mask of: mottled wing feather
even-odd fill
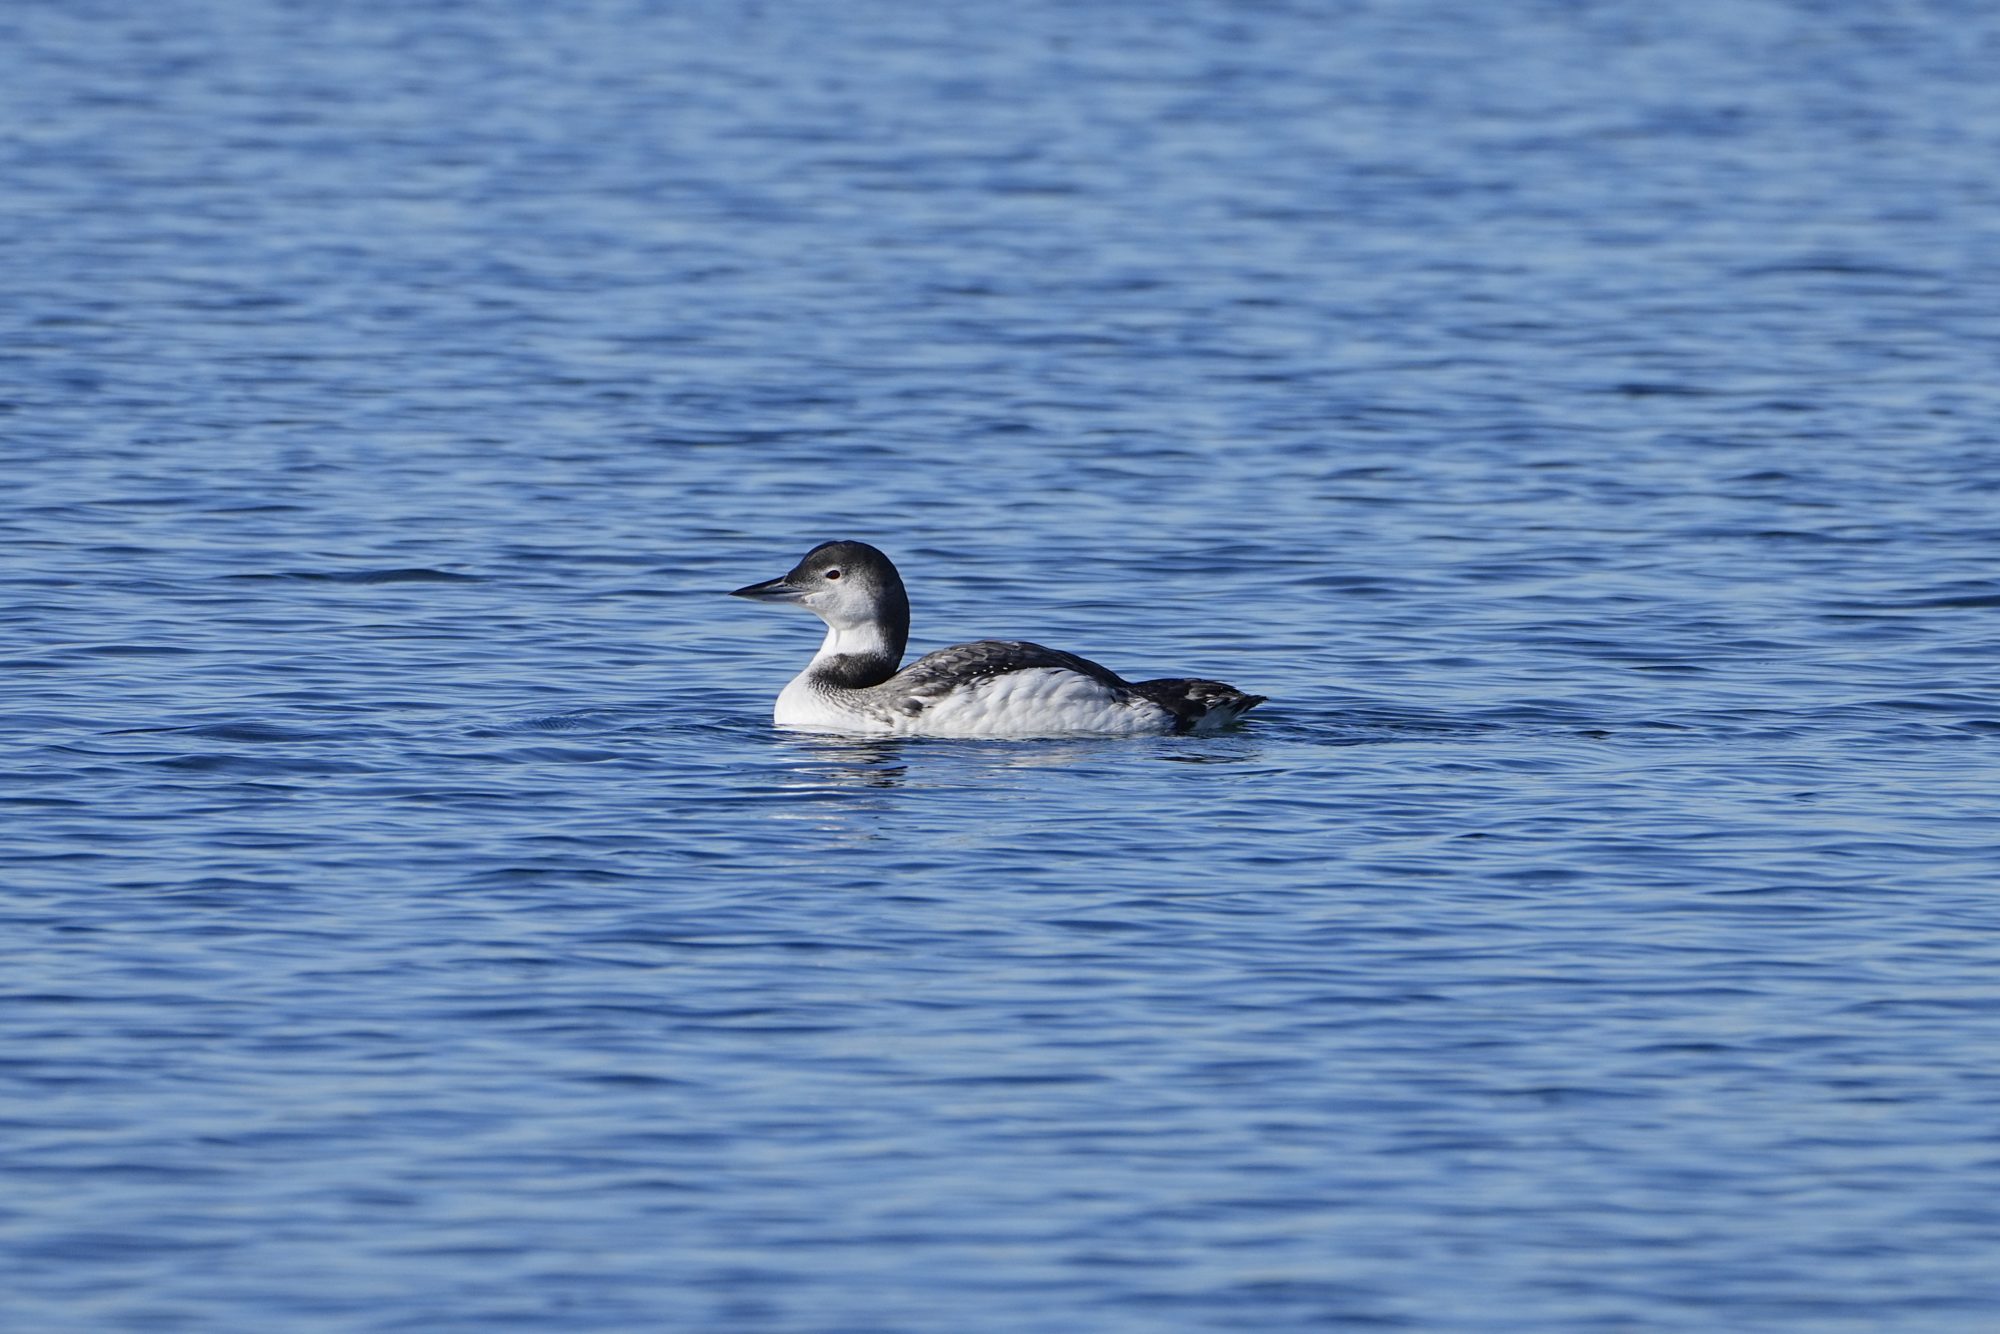
[[[907,716],[916,717],[958,688],[1017,672],[1050,669],[1065,670],[1101,684],[1121,699],[1136,697],[1151,701],[1172,716],[1177,733],[1227,723],[1264,700],[1220,682],[1188,678],[1167,678],[1131,683],[1101,665],[1077,655],[1022,641],[980,641],[957,645],[926,655],[875,688],[887,703]]]
[[[1093,680],[1123,694],[1130,685],[1108,669],[1080,656],[1022,641],[980,641],[952,646],[923,656],[879,687],[885,692],[893,692],[904,712],[914,714],[951,691],[968,683],[1033,669],[1064,669]]]

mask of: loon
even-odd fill
[[[1167,734],[1217,731],[1266,699],[1208,679],[1166,679],[1132,682],[1083,657],[1023,641],[979,641],[941,649],[900,668],[908,637],[909,603],[902,580],[890,559],[871,544],[832,540],[815,547],[784,576],[734,590],[730,596],[806,607],[829,625],[825,640],[807,669],[785,687],[774,706],[774,722],[782,726],[853,733],[968,737]]]

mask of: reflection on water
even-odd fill
[[[793,747],[811,757],[810,762],[792,766],[792,772],[808,780],[802,786],[845,788],[894,788],[901,785],[909,767],[902,752],[912,739],[899,737],[848,737],[794,733],[785,733],[785,738]]]

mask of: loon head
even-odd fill
[[[899,659],[908,639],[909,605],[905,588],[892,562],[877,548],[858,541],[830,541],[813,548],[786,575],[732,591],[731,595],[765,602],[798,604],[815,613],[830,627],[829,652],[887,652]],[[880,644],[863,647],[871,639]]]

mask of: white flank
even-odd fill
[[[963,683],[916,714],[858,709],[838,695],[813,686],[805,673],[791,682],[779,696],[773,720],[783,726],[847,732],[962,737],[1018,737],[1086,734],[1111,735],[1168,734],[1174,721],[1170,712],[1139,696],[1123,697],[1097,680],[1060,668],[1033,668]]]

